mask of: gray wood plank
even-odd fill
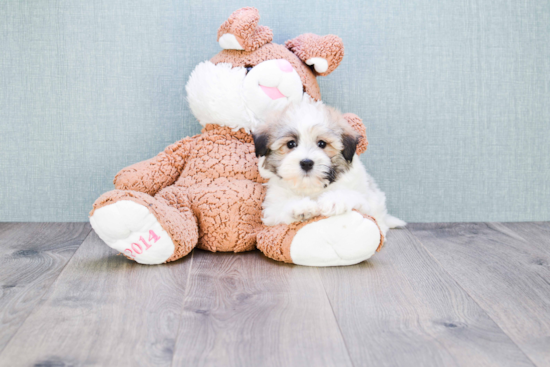
[[[27,319],[0,355],[0,366],[167,366],[171,364],[179,317],[181,313],[186,281],[192,261],[192,256],[173,263],[156,266],[140,265],[114,253],[92,232],[80,247],[50,290],[47,298]]]
[[[531,362],[513,342],[426,251],[405,228],[390,231],[387,245],[369,261],[350,267],[319,269],[325,287],[344,338],[354,366],[531,366]]]
[[[174,357],[174,366],[351,366],[349,357],[319,277],[317,269],[290,265],[269,260],[257,251],[248,253],[236,254],[211,253],[196,251],[187,295]]]
[[[508,223],[499,223],[494,225],[500,225],[500,228],[504,227],[510,229],[528,243],[530,247],[534,247],[545,254],[550,255],[550,222],[510,222]],[[548,263],[544,264],[544,260],[540,259],[538,260],[539,265],[549,267]]]
[[[39,302],[48,289],[58,276],[69,260],[91,230],[90,224],[85,223],[0,223],[0,353]]]
[[[411,231],[440,263],[510,337],[538,366],[550,366],[550,266],[550,255],[547,249],[539,243],[527,242],[523,237],[504,225],[497,223],[457,223],[455,224],[419,224],[411,225]]]

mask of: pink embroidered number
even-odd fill
[[[156,235],[154,231],[150,230],[149,233],[149,241],[150,241],[154,240],[156,244],[156,242],[160,239],[160,237]]]
[[[132,250],[136,253],[138,254],[142,254],[143,252],[143,250],[140,245],[136,243],[132,243],[131,246]],[[139,247],[139,252],[138,250]]]
[[[139,241],[141,241],[145,247],[145,251],[139,243],[132,243],[129,248],[125,249],[124,251],[128,256],[133,258],[137,255],[141,254],[151,248],[153,246],[149,243],[153,241],[155,241],[152,243],[156,243],[160,238],[153,230],[149,230],[149,235],[148,242],[142,237],[144,236],[140,236]]]
[[[140,236],[140,241],[145,245],[146,249],[147,250],[152,246],[148,244],[142,236]]]

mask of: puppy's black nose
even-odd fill
[[[303,159],[305,160],[301,160],[300,163],[301,168],[306,172],[310,171],[313,167],[314,166],[314,162],[312,160],[308,159]]]

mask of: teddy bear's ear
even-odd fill
[[[272,30],[265,26],[258,26],[258,22],[260,18],[258,10],[252,7],[246,7],[235,11],[231,15],[228,20],[223,23],[218,30],[217,39],[220,46],[225,49],[229,49],[251,51],[255,50],[272,40],[273,36]]]
[[[368,142],[366,132],[366,128],[361,119],[356,115],[352,113],[347,113],[343,115],[343,116],[352,128],[360,135],[356,145],[355,150],[358,155],[363,153],[367,150]]]
[[[294,53],[304,62],[308,65],[313,65],[315,70],[318,75],[325,76],[329,74],[336,69],[342,60],[344,55],[344,46],[342,40],[338,36],[332,35],[320,36],[310,33],[304,34],[286,42],[285,46]]]

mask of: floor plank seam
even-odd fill
[[[323,288],[324,293],[331,310],[331,312],[336,323],[338,327],[338,330],[340,334],[349,359],[352,366],[353,367],[355,366],[353,361],[346,341],[340,325],[337,317],[329,297],[324,283],[320,274],[319,273],[320,270],[317,267],[317,274]]]
[[[0,352],[0,359],[3,353],[7,348],[11,342],[25,324],[29,318],[39,310],[44,304],[46,300],[44,298],[50,291],[54,286],[63,272],[74,256],[80,248],[80,247],[90,235],[93,230],[90,226],[88,233],[79,244],[77,249],[73,253],[65,264],[62,269],[57,276],[51,283],[44,291],[40,297],[40,300],[35,308],[26,316],[24,320],[18,328],[16,332],[10,337],[8,341],[5,345]]]
[[[501,326],[489,313],[476,299],[476,298],[469,293],[447,270],[422,242],[409,228],[405,228],[411,235],[422,247],[435,262],[455,283],[459,288],[463,290],[468,297],[482,310],[483,310],[488,318],[501,330],[503,334],[507,336],[513,344],[517,346],[518,350],[534,365],[532,366],[538,366],[526,353],[522,348]]]
[[[176,350],[178,343],[181,327],[181,320],[183,316],[185,309],[185,305],[189,291],[190,287],[190,282],[194,259],[195,249],[191,253],[190,265],[186,282],[185,291],[183,298],[180,315],[178,319],[178,327],[176,332],[176,336],[174,340],[174,345],[170,367],[172,367],[174,363],[174,359],[176,355]]]

